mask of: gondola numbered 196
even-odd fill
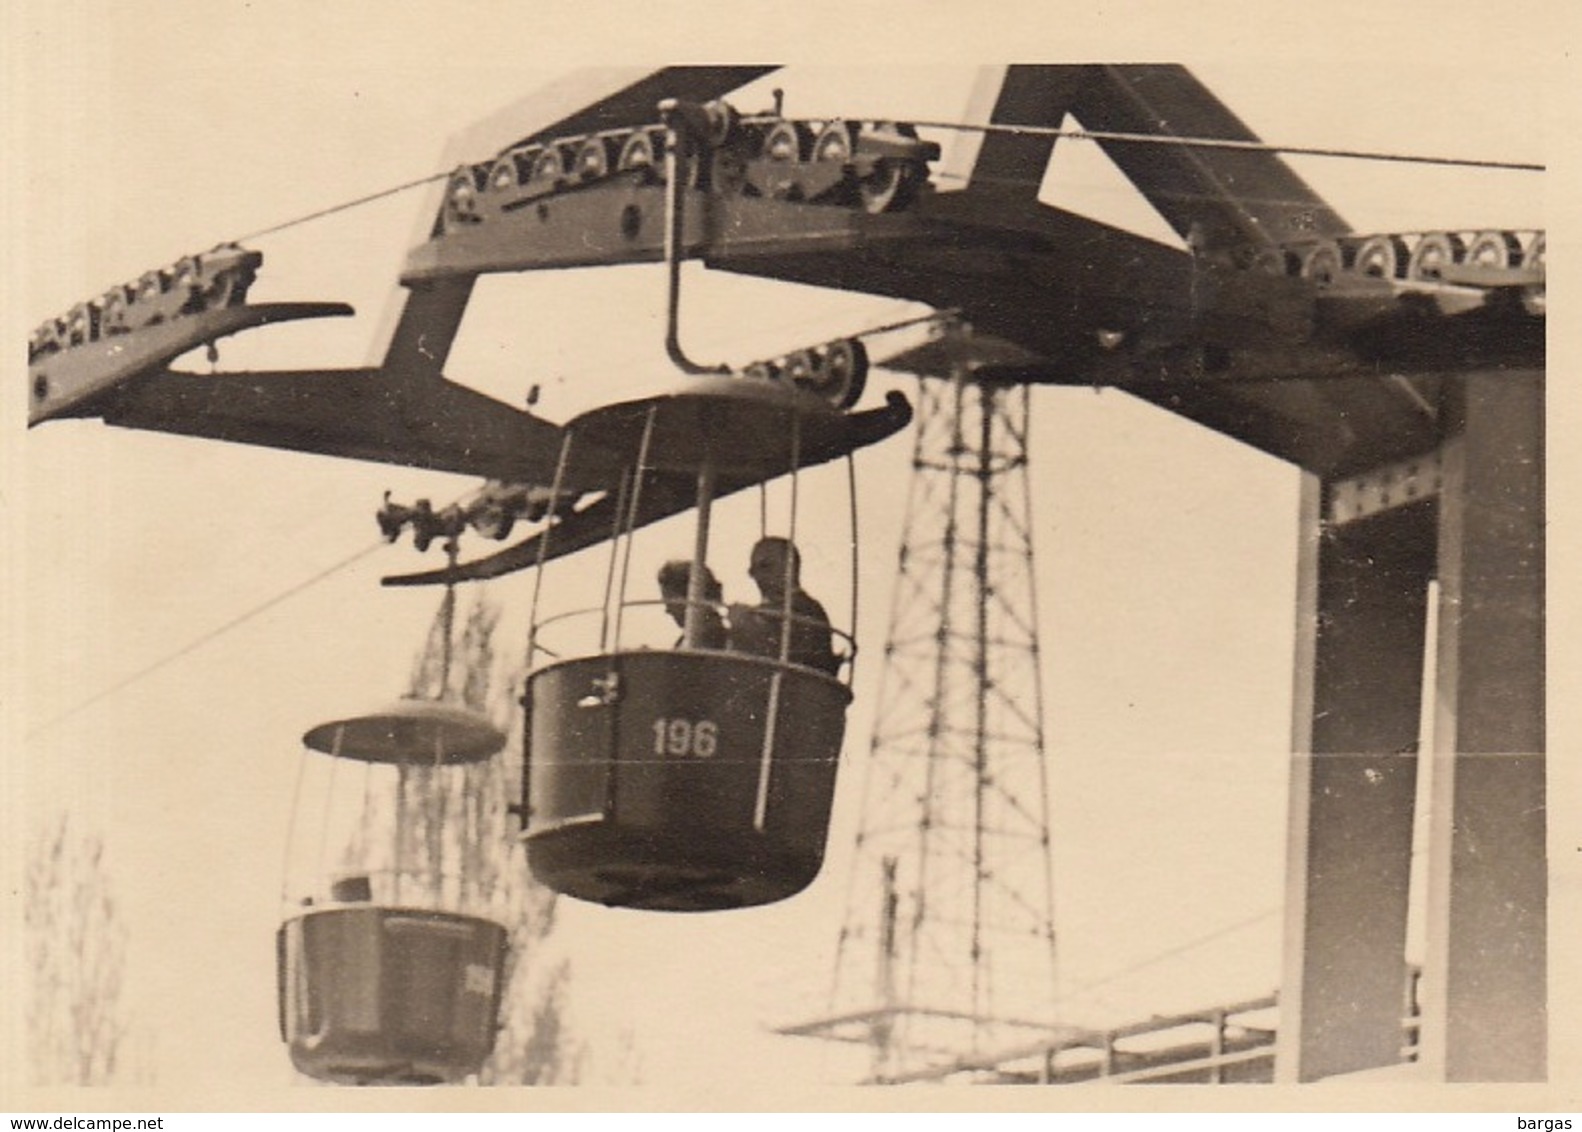
[[[522,836],[534,876],[561,893],[605,905],[663,911],[707,911],[765,904],[794,895],[812,883],[822,865],[850,690],[852,637],[807,613],[795,596],[795,551],[779,558],[779,610],[770,599],[747,613],[735,607],[733,622],[751,616],[773,631],[749,647],[736,623],[724,642],[709,635],[721,612],[705,586],[714,500],[751,485],[790,476],[790,514],[780,545],[798,539],[797,477],[805,468],[846,456],[904,425],[910,410],[899,397],[882,409],[851,413],[793,382],[755,377],[696,377],[674,393],[600,407],[567,424],[563,464],[580,443],[623,456],[627,470],[618,493],[605,602],[598,609],[540,619],[535,599],[531,629],[536,665],[527,680]],[[654,600],[632,597],[621,561],[648,507],[644,492],[688,490],[696,522],[682,635],[673,648],[632,648],[621,641],[624,611]],[[558,646],[579,621],[584,630],[580,649]],[[543,537],[546,555],[556,537],[553,523]],[[853,512],[851,570],[857,559]],[[808,655],[807,639],[822,642]]]

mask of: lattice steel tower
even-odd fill
[[[1029,388],[986,377],[1011,348],[952,326],[932,341],[884,364],[919,376],[916,442],[903,539],[847,910],[837,953],[830,1018],[799,1031],[871,1043],[876,1080],[1003,1049],[1055,1026],[1056,973],[1052,875],[1028,467]]]

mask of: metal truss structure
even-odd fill
[[[1028,388],[973,378],[973,340],[965,328],[952,326],[928,354],[953,354],[950,365],[936,369],[927,358],[894,358],[890,368],[919,371],[917,426],[907,509],[877,716],[868,761],[849,903],[839,942],[830,1018],[795,1030],[871,1044],[874,1080],[884,1080],[1049,1032],[1057,995],[1053,894],[1028,464]]]

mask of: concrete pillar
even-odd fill
[[[1298,595],[1298,621],[1286,908],[1286,943],[1276,1080],[1305,1081],[1400,1061],[1401,1017],[1427,592],[1435,554],[1435,504],[1429,498],[1335,526],[1321,523],[1326,486],[1311,475],[1303,483]]]
[[[1536,1081],[1546,1076],[1546,898],[1544,722],[1544,564],[1543,373],[1529,372],[1479,374],[1460,383],[1448,405],[1450,438],[1443,449],[1439,549],[1441,598],[1434,739],[1426,953],[1423,986],[1422,1059],[1431,1078],[1448,1081]]]

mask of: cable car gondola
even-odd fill
[[[376,712],[313,726],[303,737],[303,770],[322,770],[313,876],[288,900],[289,910],[277,934],[280,1033],[296,1069],[310,1077],[341,1084],[431,1084],[457,1082],[479,1071],[494,1045],[508,949],[506,927],[489,916],[473,888],[436,870],[431,849],[443,846],[444,827],[412,829],[405,776],[425,767],[439,789],[444,779],[498,754],[507,736],[479,713],[442,700],[409,697]],[[341,869],[324,868],[329,831],[338,822],[351,830]],[[367,844],[367,830],[388,827],[393,834],[388,845]],[[453,593],[448,591],[441,612],[448,650]],[[314,809],[304,799],[300,781],[293,821]]]
[[[692,380],[677,392],[594,409],[567,424],[560,463],[573,461],[578,444],[623,455],[628,471],[618,488],[603,605],[595,609],[541,618],[535,592],[530,649],[535,665],[527,680],[522,834],[533,875],[560,893],[605,905],[663,911],[701,911],[753,906],[784,899],[809,886],[822,864],[850,689],[852,637],[807,614],[796,595],[795,554],[782,554],[781,609],[768,599],[755,609],[734,606],[724,649],[709,634],[722,609],[709,598],[707,563],[714,501],[748,486],[789,476],[788,547],[798,538],[798,473],[872,442],[876,422],[888,436],[908,417],[904,401],[870,414],[849,414],[830,401],[785,380],[718,376]],[[686,594],[671,601],[684,609],[682,637],[670,647],[632,647],[626,612],[661,602],[632,595],[630,561],[647,490],[690,483],[696,522]],[[775,630],[754,645],[742,639],[749,618]],[[850,527],[854,621],[856,541],[854,513]],[[552,524],[538,549],[550,558],[556,530]],[[803,643],[810,636],[826,643],[809,653]]]

